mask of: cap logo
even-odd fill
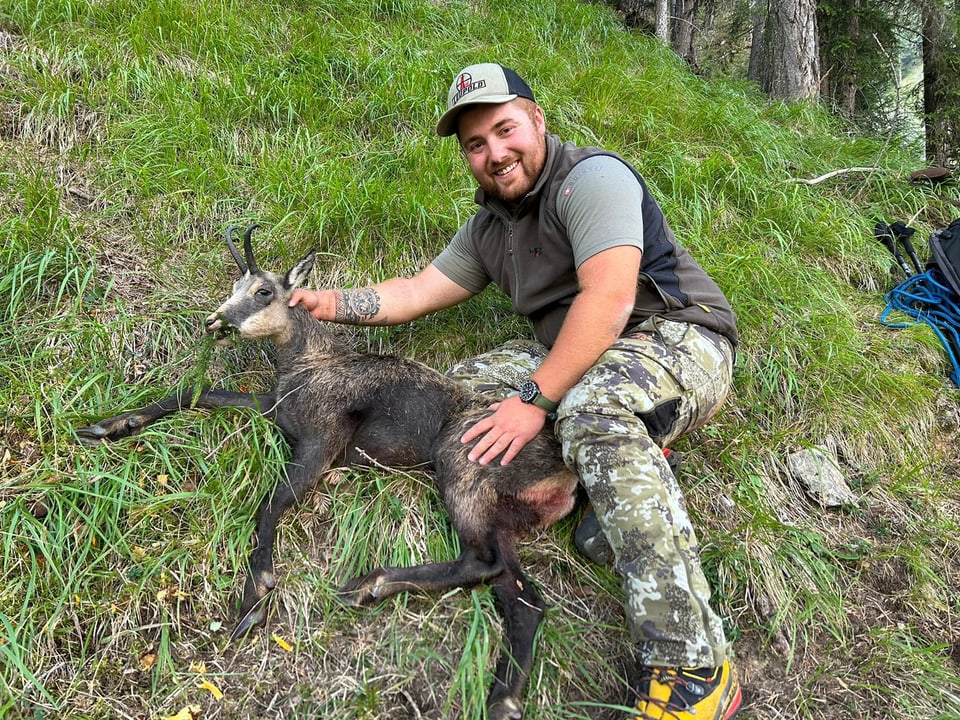
[[[462,73],[458,78],[456,83],[457,91],[449,103],[452,106],[459,102],[465,95],[473,91],[486,88],[486,80],[479,80],[474,82],[470,73]]]

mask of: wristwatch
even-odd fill
[[[519,396],[522,402],[532,404],[548,413],[553,413],[558,408],[559,403],[551,400],[541,394],[540,388],[536,382],[532,380],[527,380],[519,387]]]

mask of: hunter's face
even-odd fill
[[[478,183],[488,194],[505,202],[516,202],[532,190],[544,167],[546,156],[546,131],[543,113],[540,107],[520,99],[497,105],[478,105],[461,113],[458,124],[458,137],[465,156]]]

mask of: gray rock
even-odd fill
[[[787,459],[787,467],[792,477],[804,487],[811,498],[824,507],[833,507],[856,503],[857,497],[848,486],[843,475],[839,469],[836,456],[819,445],[790,454]]]

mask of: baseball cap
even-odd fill
[[[450,87],[447,100],[447,110],[438,122],[437,133],[441,136],[454,135],[457,131],[457,118],[462,111],[474,104],[502,104],[520,97],[535,101],[532,91],[526,83],[515,71],[495,63],[482,63],[468,66],[458,73]]]

